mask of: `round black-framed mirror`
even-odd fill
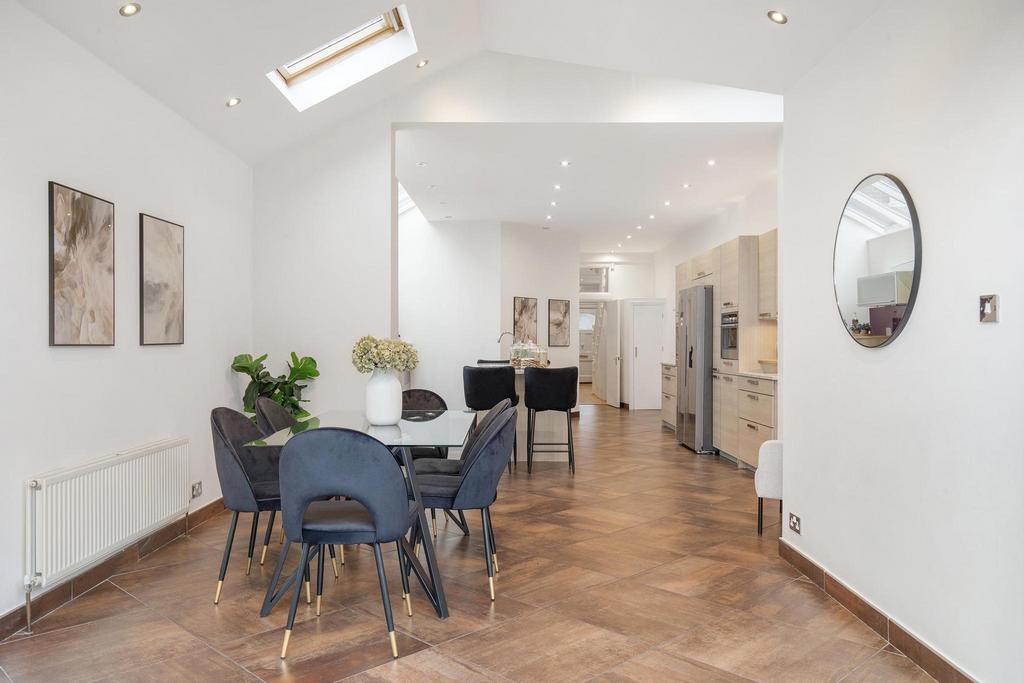
[[[898,177],[887,173],[875,173],[863,178],[849,195],[837,226],[833,257],[833,282],[835,299],[840,318],[851,339],[863,347],[880,348],[893,342],[905,328],[914,307],[920,283],[922,239],[917,211],[909,191]]]

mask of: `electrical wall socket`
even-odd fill
[[[789,529],[796,533],[799,534],[801,533],[801,521],[800,517],[790,512],[789,517]]]
[[[198,481],[191,484],[191,498],[196,499],[202,495],[202,481]]]

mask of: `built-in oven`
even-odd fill
[[[738,326],[738,312],[721,313],[721,358],[729,360],[738,360],[738,347],[739,343]]]

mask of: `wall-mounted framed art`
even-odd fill
[[[114,204],[90,194],[50,181],[49,189],[49,345],[54,346],[112,346],[114,342],[115,289],[114,284]]]
[[[548,299],[548,346],[553,347],[568,347],[570,343],[570,300]]]
[[[140,269],[139,273],[140,295],[140,345],[175,345],[184,343],[184,227],[180,225],[146,214],[139,213]]]
[[[513,310],[513,337],[515,342],[527,342],[538,343],[537,315],[537,299],[528,297],[514,297]]]

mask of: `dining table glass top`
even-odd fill
[[[254,446],[283,446],[292,436],[311,429],[322,428],[343,428],[365,433],[377,439],[390,448],[433,447],[462,447],[477,414],[472,411],[449,410],[403,411],[401,421],[396,425],[378,426],[369,424],[362,411],[350,411],[334,410],[304,419],[293,426],[274,433],[248,444]]]

